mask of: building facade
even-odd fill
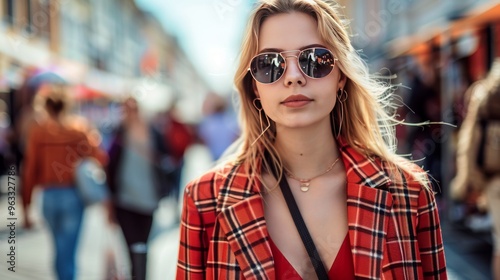
[[[154,17],[140,10],[132,0],[3,0],[0,7],[0,89],[16,88],[20,85],[27,69],[33,68],[54,71],[73,84],[81,84],[117,98],[127,95],[136,95],[144,99],[144,103],[156,105],[153,109],[164,109],[169,106],[168,102],[174,99],[189,103],[200,103],[203,96],[208,90],[206,84],[186,57],[178,45],[175,38],[168,34]],[[185,117],[193,121],[202,116],[197,116],[195,111],[189,111]]]

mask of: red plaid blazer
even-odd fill
[[[447,279],[444,252],[437,208],[433,193],[405,173],[400,173],[401,183],[391,180],[391,175],[380,161],[367,158],[342,141],[339,141],[340,152],[346,169],[347,177],[348,234],[350,239],[356,279]],[[241,165],[229,165],[219,170],[209,172],[186,186],[180,231],[180,244],[176,279],[275,279],[274,261],[269,242],[269,238],[260,193],[260,182],[256,180],[249,184],[252,174],[247,174]]]

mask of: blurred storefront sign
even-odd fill
[[[118,98],[122,97],[127,94],[130,90],[131,86],[131,81],[126,79],[121,76],[116,75],[111,73],[95,69],[90,69],[86,74],[83,83],[90,88],[93,89],[104,92],[114,97]]]
[[[9,57],[13,58],[23,64],[33,66],[43,67],[50,64],[51,60],[51,53],[47,46],[35,40],[29,40],[29,38],[24,37],[20,35],[12,33],[6,33],[0,32],[0,52],[1,53]]]

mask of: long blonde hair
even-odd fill
[[[344,89],[349,97],[343,102],[338,102],[331,114],[332,128],[356,150],[370,157],[376,156],[387,162],[395,168],[401,168],[413,174],[418,181],[425,183],[425,176],[412,171],[410,166],[395,155],[396,140],[394,134],[394,126],[400,123],[393,116],[388,114],[384,109],[390,106],[390,96],[393,90],[389,84],[380,82],[369,75],[368,68],[351,44],[350,38],[346,26],[339,16],[338,5],[331,1],[313,0],[265,0],[260,2],[252,14],[242,44],[240,60],[235,76],[234,82],[240,97],[240,117],[242,132],[238,143],[240,150],[236,153],[238,162],[245,162],[249,170],[258,170],[260,162],[268,170],[282,170],[282,162],[273,144],[276,131],[274,121],[263,119],[259,114],[253,103],[256,96],[251,75],[248,70],[251,59],[258,53],[260,27],[267,18],[273,15],[285,13],[300,12],[311,16],[316,20],[320,36],[326,45],[334,54],[338,61],[336,65],[347,79]],[[269,121],[270,128],[262,134],[262,121],[266,127]],[[262,159],[267,155],[272,159],[271,163]],[[278,180],[284,174],[280,173]]]

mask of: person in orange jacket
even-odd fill
[[[35,124],[31,126],[28,135],[25,157],[23,164],[22,183],[22,196],[25,216],[24,220],[26,228],[31,228],[32,224],[29,214],[33,189],[38,185],[43,191],[43,215],[52,234],[55,250],[55,269],[58,280],[75,279],[76,271],[76,253],[84,209],[84,205],[75,185],[75,169],[80,160],[87,157],[92,157],[98,159],[102,165],[106,164],[107,158],[106,154],[98,148],[95,138],[82,130],[81,122],[76,121],[68,112],[69,106],[69,99],[66,87],[61,85],[49,85],[44,87],[44,94],[40,97],[46,115]]]

